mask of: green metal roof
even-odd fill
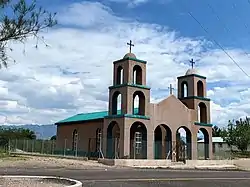
[[[56,122],[56,124],[63,123],[76,122],[81,121],[85,121],[92,120],[101,119],[108,115],[108,112],[106,111],[99,111],[101,112],[85,113],[81,113],[65,119],[58,122]]]
[[[81,113],[70,117],[63,120],[59,121],[54,124],[58,125],[56,124],[67,123],[75,122],[86,121],[93,120],[102,119],[106,116],[108,116],[108,111],[99,111],[101,112],[85,113]],[[135,108],[134,114],[138,114],[138,108]],[[121,110],[118,110],[117,115],[120,115],[121,114]]]

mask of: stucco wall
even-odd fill
[[[93,143],[96,136],[96,130],[99,128],[103,129],[103,120],[99,120],[97,121],[91,121],[83,123],[74,124],[60,125],[57,126],[57,132],[56,149],[59,150],[68,149],[72,149],[73,134],[74,130],[77,130],[78,134],[78,144],[77,146],[78,150],[84,151],[88,151],[89,147],[89,140],[92,139]]]

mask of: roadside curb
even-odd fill
[[[24,178],[39,179],[55,179],[64,180],[74,183],[73,185],[65,186],[66,187],[82,187],[82,183],[79,181],[73,179],[60,177],[46,176],[34,176],[18,175],[0,175],[0,178]]]

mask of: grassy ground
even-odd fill
[[[1,149],[0,150],[0,161],[5,161],[3,160],[7,161],[5,160],[13,161],[22,160],[26,160],[27,158],[23,156],[15,155],[7,153],[5,150]]]

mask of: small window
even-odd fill
[[[222,148],[222,143],[219,143],[219,148]]]

